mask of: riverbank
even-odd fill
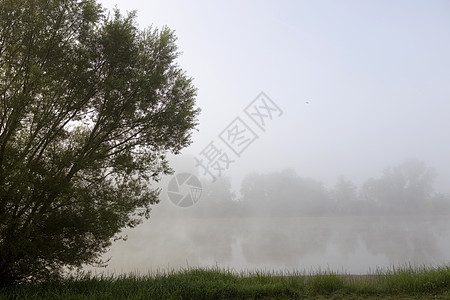
[[[285,273],[277,272],[246,272],[236,273],[231,270],[227,270],[215,268],[191,269],[174,272],[160,272],[148,275],[96,276],[89,274],[80,274],[60,281],[37,284],[25,284],[12,287],[7,287],[0,290],[0,299],[431,299],[450,299],[450,265],[432,268],[417,268],[407,267],[377,272],[373,274],[361,275],[341,274],[329,271],[312,273],[298,272]]]

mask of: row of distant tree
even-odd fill
[[[433,185],[436,174],[434,170],[421,161],[411,160],[394,167],[386,168],[381,177],[369,179],[359,187],[343,177],[339,178],[334,188],[328,189],[318,180],[298,176],[292,169],[266,174],[251,173],[242,182],[239,199],[232,191],[229,178],[220,177],[216,182],[202,181],[203,191],[200,201],[193,207],[183,212],[184,214],[209,217],[218,216],[286,216],[319,215],[390,215],[450,213],[450,195],[437,193],[433,189]]]

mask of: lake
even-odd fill
[[[217,266],[232,269],[236,271],[257,270],[313,271],[326,269],[357,274],[371,272],[379,268],[386,268],[408,264],[432,266],[450,263],[450,216],[423,216],[385,217],[363,216],[340,217],[214,218],[189,218],[178,215],[174,217],[160,216],[156,214],[136,228],[124,231],[128,236],[128,240],[115,242],[110,250],[104,257],[111,259],[107,268],[88,268],[97,272],[117,273],[137,272],[141,274],[160,269],[168,270],[199,266]]]

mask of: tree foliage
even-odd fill
[[[338,178],[336,185],[331,190],[323,186],[321,182],[310,178],[300,177],[291,169],[265,174],[252,173],[246,176],[241,184],[241,205],[237,210],[242,210],[248,214],[271,216],[334,215],[393,215],[448,214],[450,206],[450,195],[437,193],[434,189],[434,180],[437,172],[420,160],[408,160],[400,164],[387,168],[379,178],[371,178],[367,180],[359,187],[343,177]]]
[[[362,188],[362,197],[366,200],[372,201],[377,203],[381,206],[388,207],[392,210],[413,210],[419,208],[429,201],[433,195],[433,185],[436,174],[435,170],[429,167],[423,162],[416,160],[408,160],[397,166],[386,168],[382,176],[378,179],[370,179],[365,182]]]
[[[140,30],[136,26],[134,13],[123,16],[117,10],[108,16],[94,0],[0,0],[0,283],[59,275],[64,266],[78,267],[84,263],[95,263],[124,226],[134,227],[144,217],[149,217],[151,205],[158,202],[158,190],[150,188],[150,182],[171,171],[164,156],[168,151],[177,153],[191,142],[190,137],[197,121],[198,110],[195,106],[196,91],[191,81],[174,61],[178,55],[175,34],[169,28]],[[137,207],[144,208],[135,213]]]

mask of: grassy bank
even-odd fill
[[[38,285],[29,284],[5,288],[0,291],[0,299],[362,299],[450,299],[450,266],[434,268],[399,268],[367,275],[349,275],[330,272],[318,272],[314,274],[296,273],[281,274],[273,273],[245,273],[237,274],[228,270],[210,269],[191,269],[183,271],[142,276],[129,275],[117,277],[94,277],[86,274],[70,278],[64,281],[43,283]]]

